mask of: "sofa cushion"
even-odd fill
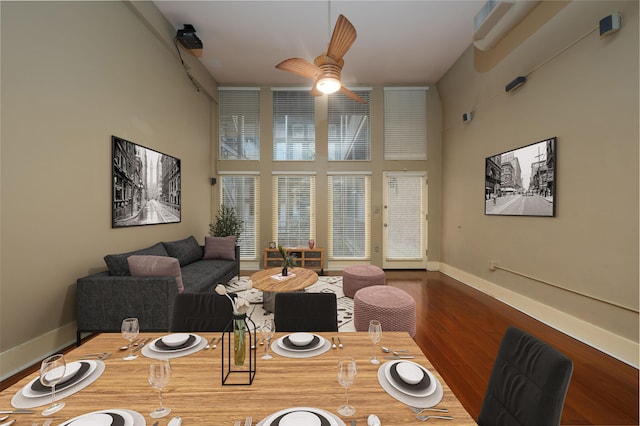
[[[204,259],[216,259],[235,260],[235,254],[236,236],[228,236],[226,237],[205,237]]]
[[[218,259],[207,259],[192,263],[181,268],[183,280],[185,288],[185,293],[192,293],[213,292],[217,284],[226,284],[236,273],[237,264],[228,260]]]
[[[194,237],[192,236],[181,240],[170,242],[162,242],[169,256],[177,258],[179,261],[181,267],[196,261],[202,259],[203,253],[202,248]]]
[[[132,255],[143,255],[164,256],[168,256],[168,253],[162,243],[157,243],[152,246],[142,249],[126,253],[106,255],[104,259],[110,274],[116,276],[129,276],[130,274],[127,258]]]
[[[139,255],[132,255],[127,259],[129,268],[132,276],[171,276],[175,278],[179,294],[184,291],[184,286],[180,266],[177,259],[173,257],[161,256]]]

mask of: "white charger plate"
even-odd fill
[[[395,361],[391,361],[385,364],[384,375],[390,384],[399,391],[408,395],[415,397],[427,397],[434,393],[436,389],[436,379],[430,371],[419,364],[410,361],[402,360]],[[414,364],[419,368],[429,377],[430,381],[429,387],[424,390],[413,390],[409,389],[410,385],[404,386],[399,385],[391,375],[391,367],[396,364],[402,363],[407,362]]]
[[[134,418],[131,412],[127,410],[115,409],[107,409],[84,414],[62,423],[58,426],[111,426],[113,418],[109,414],[109,413],[118,415],[122,417],[124,421],[124,426],[135,426]]]
[[[271,423],[284,414],[288,414],[283,417],[277,426],[286,426],[294,425],[299,426],[312,426],[320,423],[313,423],[313,421],[319,421],[318,417],[309,413],[317,413],[328,421],[331,426],[346,426],[344,422],[338,417],[332,413],[321,409],[310,407],[293,407],[284,409],[270,415],[266,418],[257,423],[257,426],[276,426]],[[304,424],[305,419],[309,422]],[[304,412],[308,413],[305,416]],[[293,423],[295,421],[298,423]]]
[[[377,373],[379,383],[386,392],[395,399],[403,403],[412,407],[425,408],[435,407],[442,399],[444,394],[442,385],[439,380],[434,378],[436,384],[436,388],[434,392],[428,396],[418,397],[412,396],[407,394],[393,386],[386,377],[385,371],[393,361],[389,361],[380,366]]]
[[[186,351],[191,349],[195,347],[200,343],[202,339],[199,335],[195,334],[189,334],[194,336],[195,338],[194,342],[189,346],[184,348],[176,349],[164,350],[156,347],[155,343],[162,340],[165,336],[155,339],[147,345],[145,345],[148,349],[154,352],[163,353],[174,353],[182,351]]]
[[[325,342],[324,338],[316,334],[312,334],[313,336],[318,338],[318,342],[316,345],[306,348],[301,347],[294,349],[284,343],[284,339],[288,337],[288,335],[283,336],[276,340],[276,344],[282,349],[286,351],[295,352],[303,352],[316,350],[323,346]]]
[[[84,361],[75,361],[68,364],[71,365],[75,365],[71,368],[75,369],[74,374],[80,369],[82,362],[89,364],[89,368],[82,377],[77,380],[71,387],[75,386],[90,376],[95,370],[97,366],[97,362],[90,360],[86,360]],[[39,381],[39,376],[34,379],[30,381],[27,385],[22,388],[22,395],[28,398],[36,398],[51,395],[51,391],[42,393],[33,391],[32,386],[34,382]],[[56,385],[56,393],[60,392],[60,389]],[[77,369],[75,366],[77,363]],[[65,377],[67,376],[65,372]]]

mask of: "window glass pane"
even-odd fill
[[[315,121],[314,98],[308,90],[301,90],[281,91],[273,91],[273,160],[313,161],[315,157]]]
[[[255,175],[224,175],[220,178],[221,197],[223,205],[234,208],[238,217],[244,221],[244,228],[239,241],[241,258],[250,259],[257,259],[258,235],[260,214],[259,209],[260,205],[259,200],[259,176]]]
[[[272,227],[277,243],[285,247],[307,247],[309,239],[315,239],[315,176],[285,175],[275,175],[273,179],[273,220]]]
[[[369,90],[353,91],[367,102],[366,104],[359,103],[339,93],[328,95],[328,124],[329,128],[328,155],[330,161],[351,160],[370,160],[370,137]]]
[[[220,160],[259,160],[260,144],[259,135],[260,131],[259,120],[259,90],[219,90],[219,146]]]
[[[349,175],[341,176],[331,175],[328,180],[329,186],[329,246],[328,253],[329,259],[370,259],[370,176]]]
[[[385,88],[384,95],[384,160],[427,160],[426,116],[426,88],[409,89],[397,88]]]

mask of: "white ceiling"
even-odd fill
[[[159,1],[153,2],[177,31],[185,24],[193,25],[204,47],[200,60],[219,84],[284,85],[311,86],[309,81],[297,75],[275,69],[277,63],[291,57],[301,57],[312,62],[315,57],[325,52],[338,15],[343,14],[352,22],[358,33],[356,41],[344,57],[345,64],[342,71],[342,81],[348,87],[385,84],[424,84],[437,82],[472,42],[472,19],[484,4],[484,0],[459,1],[453,0],[373,1],[369,0],[329,1],[300,0],[278,1],[213,0],[205,1]]]

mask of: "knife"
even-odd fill
[[[0,414],[32,414],[36,412],[35,410],[21,409],[16,409],[14,410],[0,410]]]
[[[0,424],[0,426],[9,426],[13,425],[16,421],[16,419],[12,419],[14,420],[11,420],[7,422]]]
[[[401,359],[412,359],[415,357],[411,355],[402,355],[400,356],[385,356],[384,359],[394,360]]]
[[[138,345],[132,352],[134,353],[138,351],[144,347],[151,339],[152,338],[146,338],[143,342]]]

